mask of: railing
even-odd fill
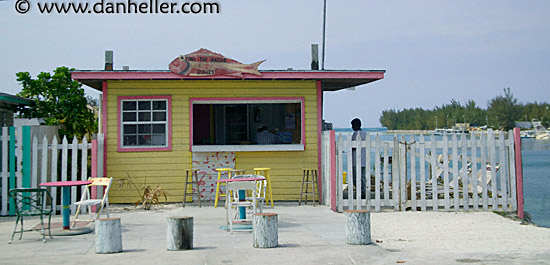
[[[482,133],[437,135],[369,135],[364,139],[351,140],[351,133],[341,133],[337,135],[326,131],[323,136],[323,181],[332,189],[330,193],[331,207],[338,211],[357,209],[380,211],[384,209],[422,211],[433,210],[456,211],[460,209],[479,211],[498,210],[517,210],[514,140],[512,132],[499,132],[496,136],[492,130]],[[361,172],[361,152],[357,152],[356,163],[351,158],[352,149],[366,149],[365,179],[361,179],[361,174],[353,174],[355,166],[355,172]],[[361,185],[365,185],[365,192],[361,190]],[[348,174],[344,181],[344,172]],[[355,177],[356,186],[352,185]],[[333,148],[329,147],[334,140]]]
[[[30,127],[26,126],[17,128],[11,127],[2,128],[0,153],[1,157],[0,170],[1,168],[0,216],[13,215],[13,210],[9,207],[8,190],[13,188],[28,187],[37,187],[43,182],[73,180],[86,180],[91,176],[102,176],[102,165],[103,135],[98,135],[97,139],[90,142],[85,138],[79,143],[75,136],[69,144],[68,138],[63,138],[60,143],[55,136],[49,142],[46,136],[40,140],[36,137],[30,140]],[[61,195],[60,188],[51,188],[52,201],[56,204],[54,208],[58,213],[61,209]],[[83,188],[71,187],[71,206],[79,197]],[[74,213],[75,209],[72,205],[70,210]]]

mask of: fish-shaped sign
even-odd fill
[[[223,75],[229,75],[241,77],[243,73],[246,73],[261,76],[261,74],[257,69],[259,65],[265,61],[265,60],[250,64],[243,64],[237,61],[206,49],[202,49],[186,55],[182,55],[174,59],[169,65],[169,69],[174,73],[187,76],[200,76]]]

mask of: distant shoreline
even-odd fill
[[[424,134],[431,134],[435,131],[431,130],[389,130],[385,133],[392,134],[419,134],[417,135]]]
[[[362,128],[362,130],[367,132],[370,133],[377,133],[392,134],[419,135],[423,134],[426,135],[430,135],[434,133],[436,131],[432,130],[387,130],[387,128],[383,127],[379,128]],[[354,131],[350,128],[335,128],[334,130],[337,132],[346,132],[350,133]],[[469,131],[468,133],[472,133],[479,134],[487,131]],[[452,135],[449,132],[448,135]]]

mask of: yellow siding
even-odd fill
[[[302,172],[302,167],[317,168],[318,163],[317,130],[317,90],[315,81],[240,81],[203,80],[197,81],[187,80],[185,81],[108,81],[107,98],[107,175],[114,177],[115,183],[110,193],[110,200],[114,203],[133,203],[139,199],[139,195],[135,188],[127,186],[119,188],[117,180],[128,176],[140,187],[146,183],[153,188],[159,186],[168,192],[168,202],[179,202],[183,200],[183,188],[185,170],[191,168],[192,155],[189,149],[189,99],[200,97],[305,97],[305,128],[306,151],[272,152],[236,152],[236,167],[240,169],[247,169],[250,174],[253,167],[270,167],[273,190],[275,200],[297,200],[299,196]],[[152,152],[117,152],[117,104],[119,96],[146,96],[149,95],[172,95],[172,151]]]

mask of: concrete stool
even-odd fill
[[[193,217],[185,216],[174,216],[172,217],[167,217],[166,240],[166,244],[167,250],[184,250],[193,249]]]
[[[305,194],[305,204],[307,204],[308,195],[312,195],[313,201],[313,206],[315,206],[316,198],[316,194],[318,190],[318,179],[317,170],[315,169],[303,169],[303,176],[301,188],[299,201],[299,205],[301,205],[302,199]],[[309,187],[311,184],[311,191],[309,191]],[[304,189],[304,184],[305,186],[305,192]],[[311,175],[311,180],[310,178]]]
[[[191,203],[193,200],[193,195],[197,195],[197,198],[199,207],[201,207],[201,197],[200,186],[198,176],[198,169],[187,169],[186,172],[186,177],[185,181],[184,192],[183,206],[184,208],[186,203],[188,192],[187,193],[188,187],[188,185],[191,185],[191,189],[192,191],[188,194],[191,195]],[[191,181],[189,181],[189,175],[191,172]],[[193,191],[193,184],[195,184],[195,191]]]
[[[370,213],[368,211],[360,210],[349,210],[345,212],[346,221],[345,226],[345,240],[347,244],[358,245],[363,245],[370,244],[371,242],[370,217]]]
[[[121,224],[120,218],[108,218],[104,219],[97,219],[95,222],[95,246],[97,254],[102,254],[117,253],[122,252]]]
[[[253,247],[258,248],[272,248],[278,246],[278,215],[274,213],[254,213],[253,216]]]
[[[215,202],[214,207],[217,208],[218,202],[220,196],[227,196],[227,194],[220,194],[220,182],[217,182],[216,185],[216,189]],[[218,172],[218,180],[221,180],[221,177],[223,172],[227,172],[229,179],[229,171],[233,169],[231,168],[216,168],[218,169],[214,169]],[[226,183],[221,184],[224,185],[226,185]]]
[[[254,168],[255,174],[256,175],[261,175],[265,177],[267,186],[266,195],[266,205],[270,203],[268,202],[271,202],[271,207],[274,207],[273,201],[272,188],[270,177],[270,168]]]

